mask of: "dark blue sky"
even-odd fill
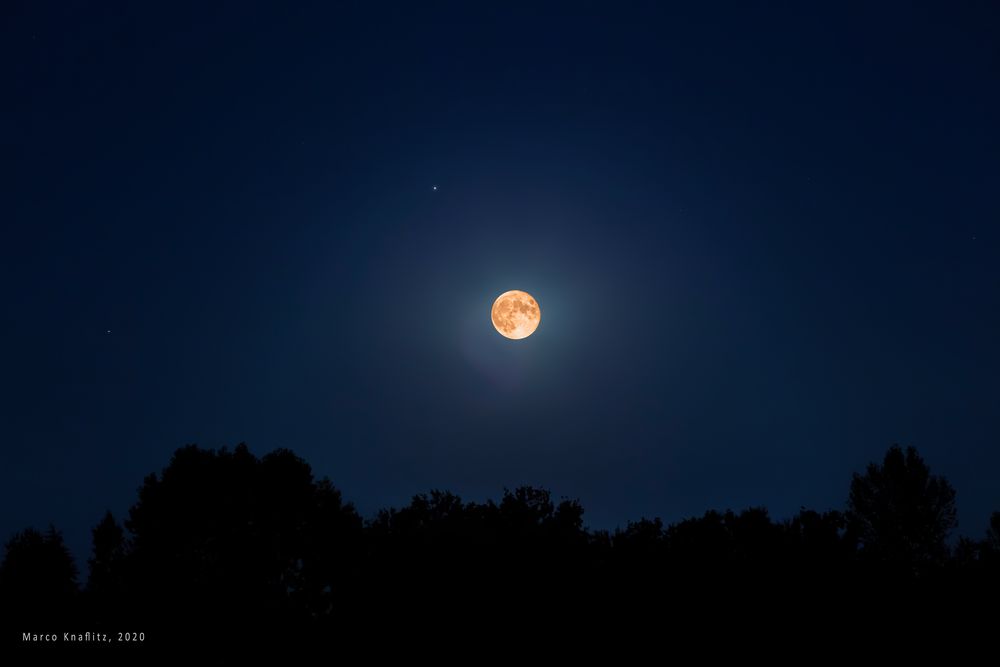
[[[478,501],[524,483],[583,501],[591,527],[610,527],[647,514],[674,520],[709,509],[766,504],[774,515],[844,506],[850,477],[894,443],[914,446],[957,487],[962,533],[979,536],[1000,500],[1000,198],[1000,11],[995,3],[766,3],[523,3],[285,3],[183,8],[179,3],[11,3],[1,8],[0,239],[0,533],[55,521],[80,557],[103,510],[125,511],[144,475],[161,468],[184,443],[294,449],[368,514],[431,488],[446,488]],[[505,341],[490,326],[489,305],[507,289],[529,290],[543,307],[540,330],[524,341]]]

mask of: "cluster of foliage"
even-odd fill
[[[803,510],[788,520],[775,522],[764,508],[708,513],[666,527],[660,519],[642,519],[612,532],[587,530],[582,506],[573,500],[554,501],[547,490],[525,487],[505,492],[499,502],[467,502],[448,492],[416,495],[406,507],[384,510],[366,522],[326,479],[315,480],[309,465],[286,449],[257,458],[242,444],[232,450],[179,449],[161,475],[148,475],[122,524],[109,511],[93,530],[93,549],[86,583],[81,589],[73,559],[57,530],[25,530],[9,539],[0,572],[0,603],[5,615],[24,621],[88,619],[90,625],[109,625],[139,618],[207,625],[225,620],[246,626],[340,622],[374,613],[414,616],[429,600],[444,600],[466,610],[504,603],[527,613],[546,604],[580,609],[598,599],[605,610],[624,598],[681,601],[759,593],[831,601],[892,588],[927,593],[998,590],[1000,581],[1000,512],[994,513],[984,539],[948,542],[956,525],[955,492],[944,478],[933,475],[914,449],[890,448],[883,461],[852,477],[846,512]]]

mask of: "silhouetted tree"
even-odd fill
[[[89,592],[101,595],[111,595],[121,590],[124,573],[122,569],[126,553],[126,542],[123,528],[118,524],[109,510],[104,517],[92,531],[92,557],[88,560],[89,572],[87,587]]]
[[[46,534],[30,528],[16,534],[6,543],[4,559],[0,567],[0,597],[4,614],[11,618],[34,620],[41,618],[61,620],[66,618],[78,589],[76,567],[61,534],[51,525]]]
[[[654,558],[663,551],[665,540],[664,528],[661,518],[648,519],[644,518],[635,522],[629,521],[624,529],[617,529],[614,533],[612,538],[614,548],[623,554],[627,553],[631,556],[645,559]]]
[[[497,508],[496,517],[500,522],[502,535],[509,543],[530,546],[580,545],[586,541],[583,529],[583,509],[577,501],[562,500],[557,506],[552,502],[549,490],[523,486],[512,491],[506,490]]]
[[[940,565],[947,556],[947,538],[956,525],[955,491],[944,477],[932,475],[924,461],[911,446],[904,452],[896,445],[887,451],[882,465],[870,463],[864,475],[855,473],[851,484],[847,515],[848,525],[858,538],[863,558],[899,568],[908,573],[919,573],[934,565]]]
[[[781,527],[771,521],[766,510],[762,508],[750,508],[737,514],[728,509],[725,513],[710,511],[699,518],[688,519],[668,527],[665,534],[668,555],[672,566],[684,568],[693,573],[705,573],[712,577],[722,574],[730,575],[736,569],[758,568],[767,564],[780,547],[782,539]]]
[[[203,449],[191,446],[178,450],[160,477],[149,475],[139,491],[139,500],[130,510],[126,525],[132,536],[132,547],[127,560],[128,587],[136,599],[173,600],[198,599],[189,612],[207,617],[222,615],[262,622],[269,617],[302,615],[309,618],[331,612],[339,596],[357,580],[362,522],[352,505],[344,503],[339,492],[326,480],[315,481],[309,466],[289,450],[277,450],[258,460],[242,443],[234,451]]]
[[[1000,511],[996,511],[991,514],[985,540],[987,547],[992,551],[1000,554]]]
[[[407,506],[383,510],[367,525],[366,534],[369,550],[367,561],[371,590],[375,599],[412,600],[415,605],[428,599],[474,591],[473,582],[479,579],[494,548],[484,524],[484,508],[474,503],[466,503],[455,494],[435,490],[427,494],[415,495]]]
[[[853,535],[847,531],[847,521],[845,515],[838,511],[817,512],[803,508],[798,514],[786,523],[786,530],[791,540],[790,548],[794,548],[796,559],[803,564],[815,567],[824,567],[841,566],[853,556],[856,546]]]
[[[668,566],[666,537],[662,519],[643,519],[628,522],[624,529],[618,528],[606,538],[601,534],[593,535],[592,542],[594,555],[601,560],[596,564],[602,571],[604,589],[613,597],[635,596],[641,591],[642,595],[655,600],[661,595],[670,571]]]
[[[583,525],[583,509],[577,502],[566,500],[554,504],[548,491],[530,487],[521,487],[505,493],[500,502],[466,503],[453,494],[437,491],[416,496],[404,508],[384,510],[369,524],[366,531],[370,547],[369,565],[374,572],[373,585],[381,595],[406,597],[415,601],[447,597],[466,606],[480,606],[528,593],[554,600],[553,591],[564,589],[587,565],[589,536]]]
[[[994,580],[1000,580],[1000,512],[992,512],[983,540],[974,540],[965,537],[961,538],[955,552],[955,559],[960,567],[971,568],[976,570],[979,575],[987,574]]]
[[[672,565],[686,569],[693,574],[706,570],[717,570],[725,566],[730,559],[731,549],[730,535],[726,529],[723,514],[710,509],[702,517],[690,518],[669,526],[666,531],[667,548]]]

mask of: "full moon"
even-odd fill
[[[493,325],[500,334],[509,339],[522,339],[531,335],[537,328],[540,322],[540,308],[536,300],[528,293],[518,290],[511,290],[500,295],[493,303],[491,315]]]

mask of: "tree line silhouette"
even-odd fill
[[[790,519],[776,522],[763,507],[711,512],[666,526],[659,518],[637,520],[613,531],[586,529],[583,506],[572,500],[554,501],[548,490],[526,487],[505,491],[500,501],[469,502],[442,490],[418,495],[405,507],[382,510],[367,522],[327,479],[315,479],[308,463],[284,448],[258,458],[242,444],[233,449],[180,448],[160,475],[147,475],[124,522],[108,512],[93,529],[93,543],[84,585],[59,531],[27,529],[8,539],[0,572],[0,603],[7,628],[28,628],[37,623],[85,623],[92,628],[183,622],[186,627],[302,627],[395,616],[404,621],[429,601],[443,601],[462,610],[504,605],[528,614],[544,605],[574,611],[599,605],[607,611],[641,598],[677,605],[725,599],[736,602],[778,596],[801,602],[889,599],[905,604],[966,594],[995,596],[1000,589],[1000,512],[994,512],[983,538],[948,541],[956,526],[955,491],[944,477],[933,475],[914,448],[890,447],[883,460],[852,476],[845,511],[802,510]]]

